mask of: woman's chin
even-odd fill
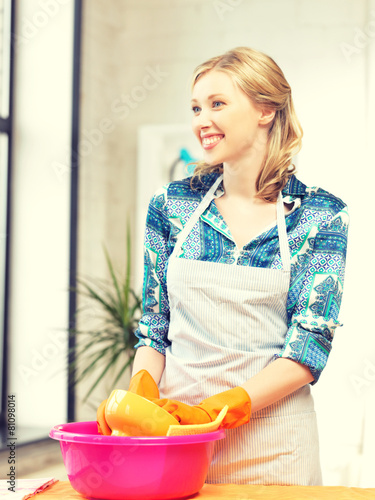
[[[214,166],[219,165],[223,163],[223,159],[217,155],[204,154],[203,157],[203,159],[207,165],[212,166]]]

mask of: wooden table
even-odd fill
[[[205,484],[200,492],[191,498],[202,500],[230,499],[243,500],[247,499],[254,500],[288,500],[292,499],[303,500],[375,500],[375,488],[363,488],[300,486],[268,486],[246,485],[213,485]],[[51,499],[60,500],[83,500],[84,497],[78,493],[71,487],[69,482],[59,481],[43,492],[36,495],[34,500],[47,500]]]

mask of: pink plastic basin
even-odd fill
[[[59,441],[67,474],[72,487],[78,492],[89,498],[113,500],[138,500],[142,499],[163,500],[187,497],[196,493],[203,487],[212,458],[215,441],[225,438],[225,430],[219,430],[211,433],[188,436],[154,437],[126,437],[104,436],[98,434],[96,421],[71,423],[55,426],[50,433],[50,437]]]

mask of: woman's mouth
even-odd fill
[[[222,139],[225,136],[221,135],[211,135],[213,136],[203,137],[202,140],[202,147],[206,150],[214,148]]]

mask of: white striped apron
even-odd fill
[[[170,308],[170,323],[168,338],[171,344],[166,351],[166,365],[160,384],[161,397],[166,397],[195,405],[205,398],[242,384],[271,362],[275,354],[282,350],[287,330],[286,304],[290,280],[290,257],[281,192],[277,202],[277,224],[283,270],[214,263],[181,258],[182,244],[214,197],[215,191],[222,179],[221,175],[210,189],[179,235],[168,264],[167,283]],[[240,427],[226,431],[226,439],[217,443],[214,456],[207,479],[207,483],[222,483],[280,485],[321,485],[317,425],[310,385],[306,385],[280,401],[252,414],[250,422]]]

